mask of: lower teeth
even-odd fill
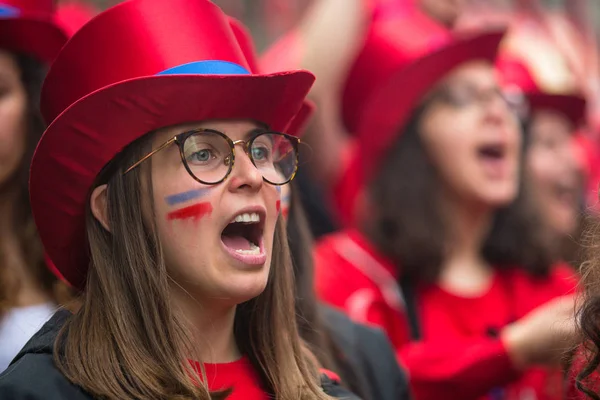
[[[234,250],[236,251],[236,253],[244,255],[259,255],[260,253],[260,247],[253,243],[250,243],[250,249],[248,250],[238,249]]]

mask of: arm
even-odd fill
[[[312,72],[318,77],[308,97],[317,104],[317,111],[310,128],[303,139],[311,146],[313,153],[310,164],[315,178],[325,187],[336,181],[340,173],[341,155],[348,143],[349,136],[341,120],[340,101],[344,84],[355,57],[362,46],[367,23],[368,12],[365,0],[317,0],[299,26],[298,33],[304,49],[299,66]]]

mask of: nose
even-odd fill
[[[241,190],[258,191],[261,187],[263,183],[263,178],[261,173],[252,162],[245,151],[244,144],[240,143],[241,144],[236,144],[237,150],[235,154],[235,162],[230,176],[229,185],[231,190]]]
[[[501,93],[494,91],[487,94],[486,100],[482,106],[485,107],[486,116],[492,120],[498,122],[504,122],[509,121],[513,122],[516,118],[516,116],[512,111],[510,107],[505,99]]]

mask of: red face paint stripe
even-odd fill
[[[278,213],[280,210],[281,202],[282,201],[278,200],[276,202],[276,209]]]
[[[191,219],[196,220],[200,219],[206,215],[211,214],[213,209],[211,204],[207,202],[203,202],[184,208],[171,212],[167,215],[167,219],[172,220],[176,220]]]

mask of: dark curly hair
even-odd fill
[[[583,367],[578,373],[576,384],[577,388],[593,400],[600,400],[600,384],[594,380],[592,375],[599,370],[600,364],[600,221],[596,215],[589,215],[586,220],[587,229],[582,236],[582,243],[586,260],[582,263],[580,270],[582,275],[581,282],[583,291],[576,319],[579,325],[579,329],[583,337],[583,346],[577,356],[582,357]]]

